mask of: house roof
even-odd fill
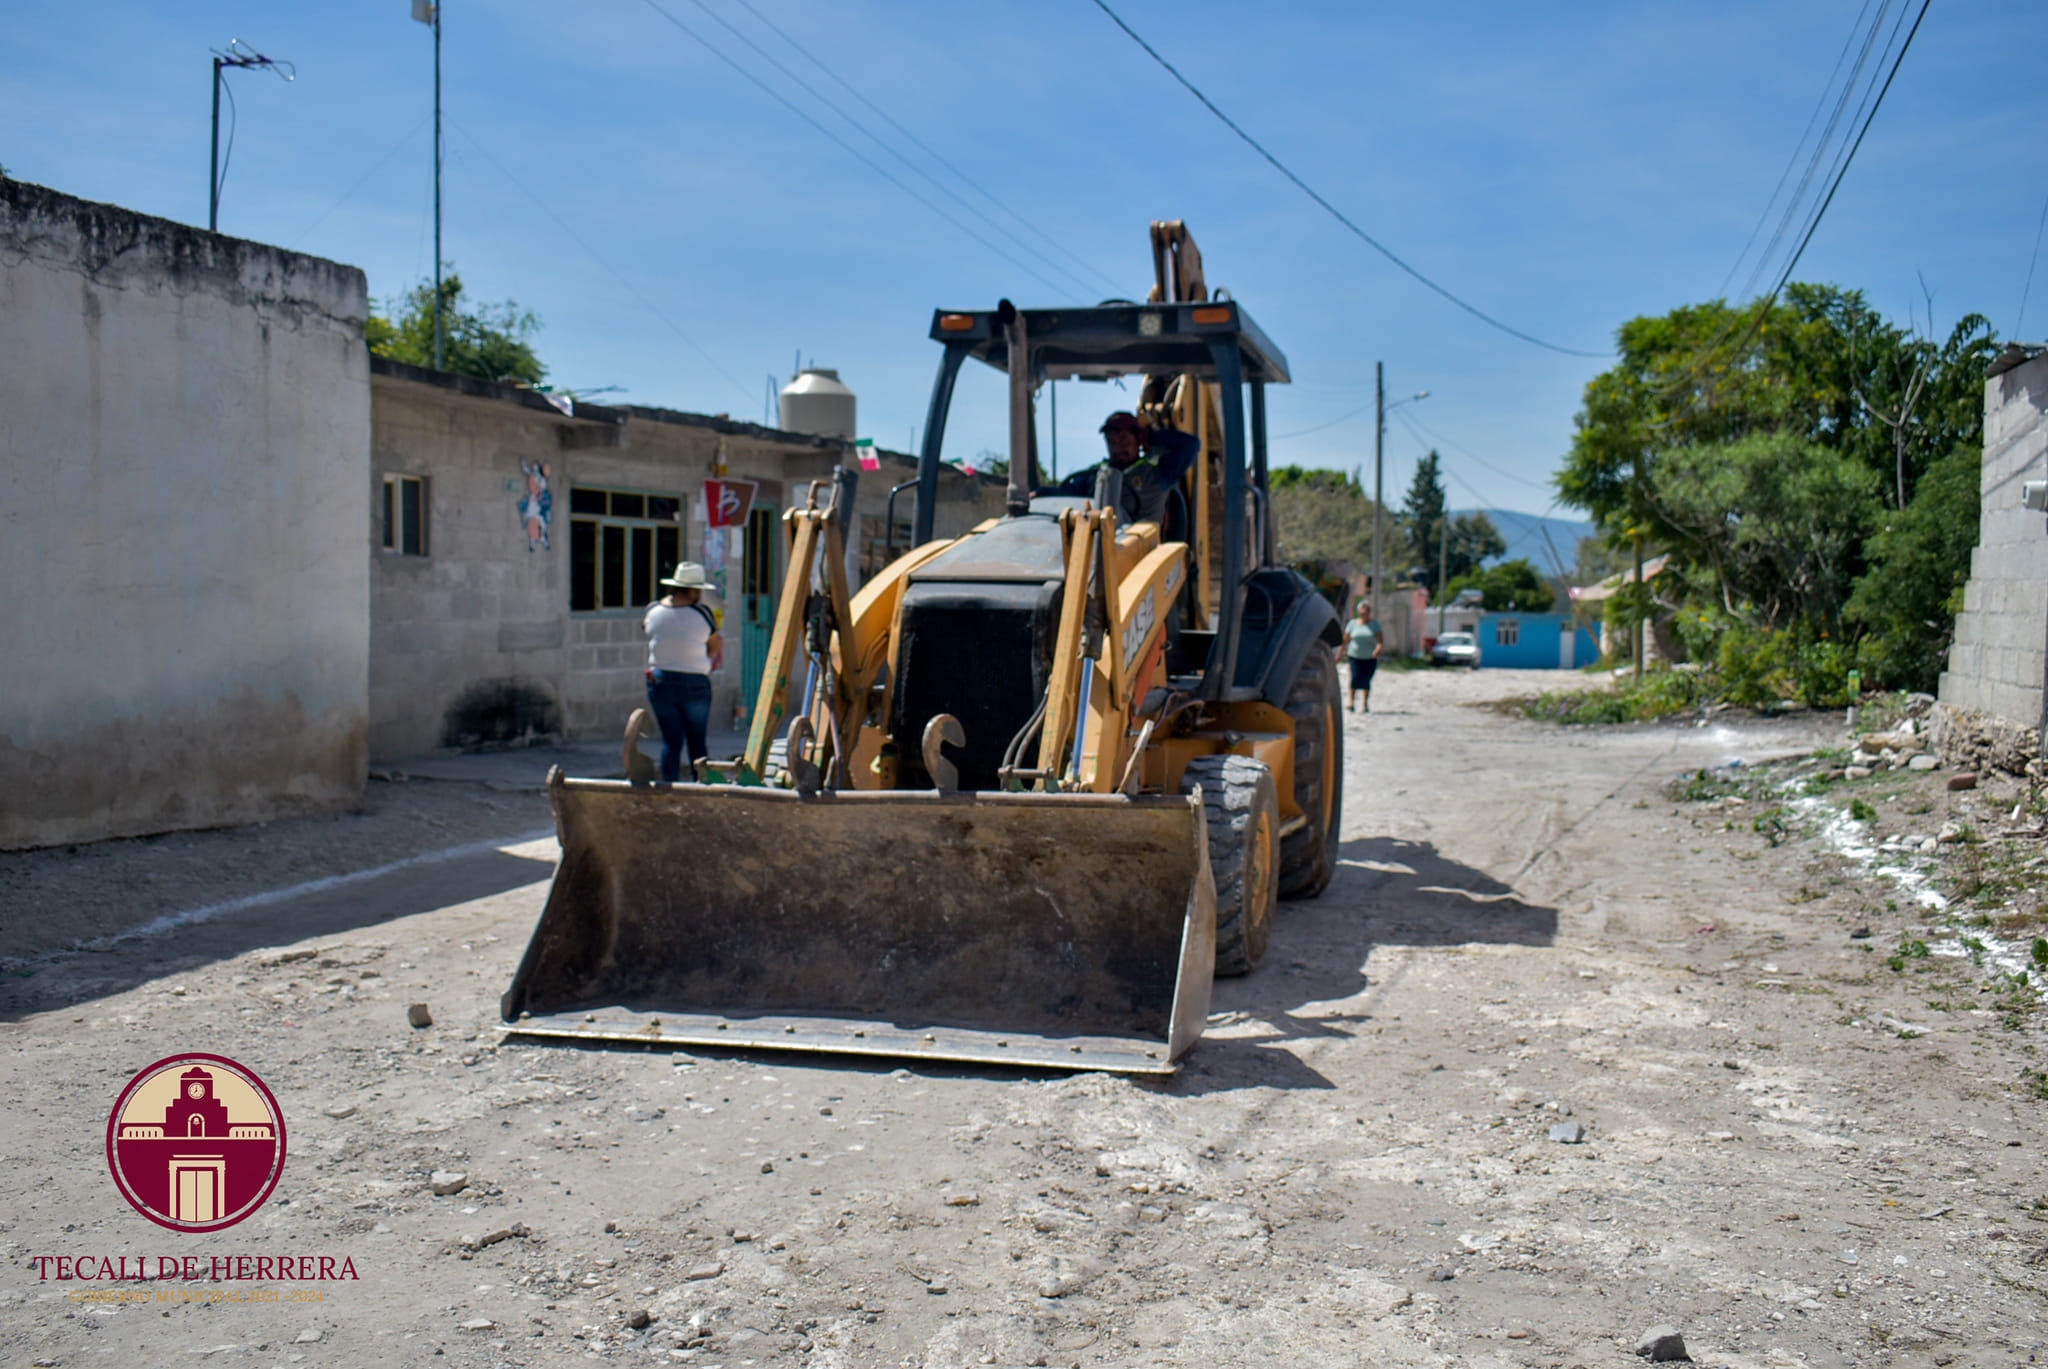
[[[1619,572],[1591,586],[1569,588],[1569,597],[1574,602],[1598,602],[1611,597],[1636,577],[1634,570],[1630,570]],[[1663,570],[1668,560],[1667,556],[1656,556],[1644,562],[1642,568],[1642,576],[1645,581],[1653,578]]]

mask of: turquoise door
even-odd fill
[[[782,559],[782,530],[776,506],[757,502],[749,514],[744,538],[740,596],[742,667],[742,705],[751,723],[768,654],[780,584]]]

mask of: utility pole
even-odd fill
[[[444,365],[444,320],[442,282],[442,200],[443,132],[441,86],[441,5],[434,0],[412,0],[411,15],[417,21],[431,26],[433,33],[434,72],[433,147],[434,231],[434,366],[439,371]]]
[[[1642,538],[1638,529],[1633,545],[1633,564],[1636,592],[1638,621],[1635,626],[1633,649],[1634,663],[1633,676],[1638,682],[1643,678],[1648,629],[1647,624],[1647,607],[1642,601],[1644,579],[1643,572],[1644,567]]]
[[[219,138],[219,115],[224,67],[244,69],[263,68],[273,71],[287,82],[295,80],[295,67],[291,62],[271,59],[237,40],[231,40],[226,50],[212,50],[211,149],[209,179],[209,232],[218,232],[218,211],[223,185]],[[229,151],[232,152],[233,132],[231,126]],[[229,95],[232,109],[233,96],[230,90]]]
[[[434,245],[435,269],[434,359],[436,371],[444,368],[444,313],[442,283],[442,195],[443,139],[441,82],[441,4],[432,3],[432,16],[434,59]]]
[[[1383,455],[1385,428],[1385,408],[1383,374],[1383,362],[1375,362],[1375,398],[1376,418],[1373,555],[1371,588],[1373,617],[1378,622],[1383,609],[1382,589],[1383,555]]]

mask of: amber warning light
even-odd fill
[[[1199,325],[1228,323],[1231,319],[1231,310],[1227,307],[1212,306],[1197,308],[1192,312],[1192,321]]]
[[[940,327],[942,331],[955,332],[971,330],[975,325],[975,316],[968,314],[951,313],[940,316]]]

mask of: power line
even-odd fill
[[[1857,110],[1863,117],[1857,134],[1836,159],[1827,192],[1808,219],[1798,245],[1785,264],[1769,294],[1758,300],[1746,328],[1734,344],[1737,350],[1747,345],[1761,330],[1772,306],[1782,293],[1840,187],[1891,86],[1932,1],[1922,0],[1921,7],[1895,54],[1882,85],[1866,93]],[[1732,318],[1715,337],[1700,348],[1691,367],[1662,385],[1667,395],[1699,380],[1726,339],[1735,331]],[[1881,26],[1885,10],[1881,10],[1871,33]],[[1904,22],[1904,10],[1893,30],[1894,37]],[[1887,40],[1883,52],[1891,51],[1891,40]],[[1845,104],[1849,91],[1845,88],[1841,102]]]
[[[1274,441],[1287,440],[1308,435],[1328,429],[1358,416],[1375,406],[1376,400],[1368,402],[1331,420],[1308,428],[1286,433],[1274,435]]]
[[[878,175],[917,202],[1017,268],[1059,294],[1066,295],[1071,292],[995,244],[918,192],[760,78],[654,0],[642,0],[648,7],[755,86]]]
[[[520,190],[595,262],[609,274],[633,297],[653,314],[752,403],[752,392],[721,365],[709,352],[581,238],[570,225],[496,158],[487,147],[464,127],[450,118],[447,122],[460,133],[509,181]]]
[[[1555,344],[1510,326],[1477,308],[1416,269],[1357,225],[1229,117],[1219,107],[1132,28],[1103,0],[1092,0],[1100,10],[1226,126],[1299,189],[1354,234],[1399,269],[1447,301],[1490,326],[1529,344],[1565,355],[1606,360],[1612,353],[1583,351]]]
[[[1549,490],[1549,486],[1532,481],[1502,469],[1441,434],[1420,420],[1402,411],[1396,411],[1396,415],[1418,440],[1447,447],[1496,476],[1539,490]]]
[[[1725,296],[1736,272],[1756,240],[1799,160],[1799,155],[1828,101],[1829,96],[1850,50],[1854,47],[1856,34],[1861,31],[1872,0],[1864,0],[1864,4],[1835,64],[1811,115],[1757,221],[1737,258],[1731,265],[1717,293]]]
[[[1800,207],[1827,160],[1828,150],[1867,67],[1878,36],[1891,9],[1892,0],[1882,0],[1858,50],[1856,60],[1841,88],[1827,122],[1815,144],[1796,188],[1785,204],[1778,224],[1769,242],[1754,262],[1742,291],[1743,296],[1751,296],[1768,273],[1769,263],[1800,216]],[[1855,46],[1856,30],[1852,30],[1848,46]],[[1824,89],[1821,105],[1825,106],[1827,97]]]
[[[2048,229],[2048,199],[2044,199],[2042,214],[2039,223],[2027,274],[2020,301],[2019,309],[2012,335],[2015,340],[2021,337],[2026,306],[2039,253],[2044,229]]]
[[[306,238],[330,215],[358,191],[430,121],[432,115],[425,115],[360,177],[286,246],[293,249]]]
[[[1771,293],[1773,300],[1781,292],[1797,265],[1829,207],[1875,118],[1931,4],[1931,0],[1922,0],[1920,10],[1900,47],[1882,86],[1878,89],[1854,141],[1848,147],[1842,156],[1826,196],[1816,210],[1799,245],[1786,265]]]
[[[1113,292],[1125,287],[1028,220],[884,110],[747,0],[734,0],[746,12],[931,159],[1022,226],[1095,277]],[[1032,253],[1052,268],[1070,276],[1071,272],[1007,230],[849,116],[762,52],[763,58],[835,111],[923,178],[1021,248]],[[759,53],[760,49],[709,9],[705,11]],[[694,0],[703,9],[702,0]]]

